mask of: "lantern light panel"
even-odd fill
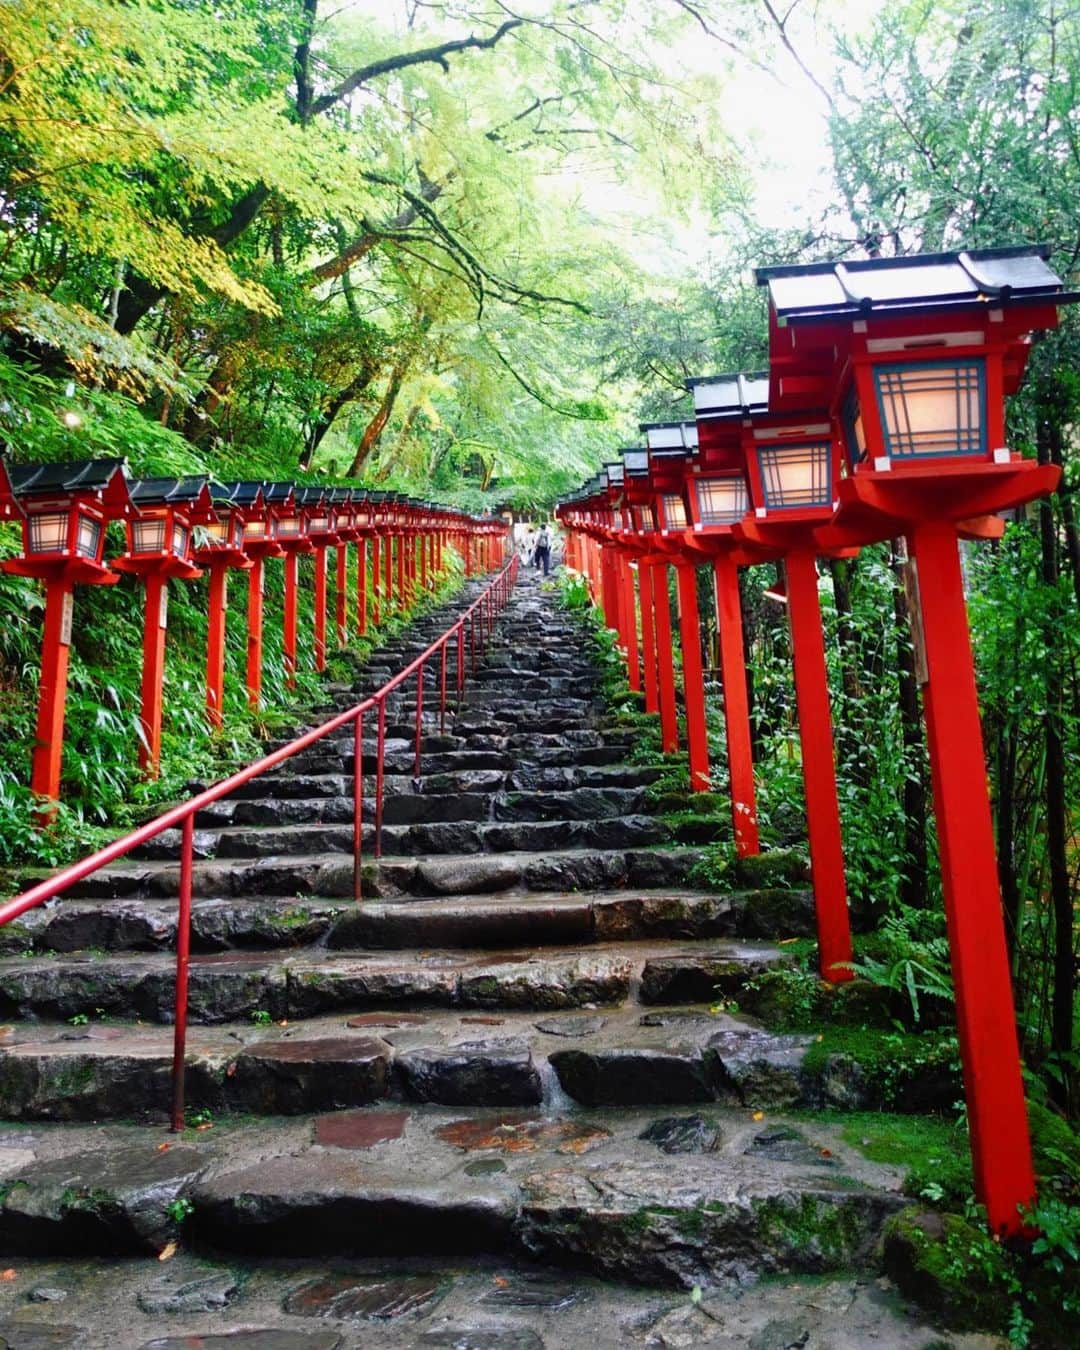
[[[698,519],[702,527],[730,525],[741,519],[748,511],[748,499],[745,481],[741,474],[718,477],[698,477],[692,480],[696,501]]]
[[[757,440],[759,433],[755,433],[755,447],[763,497],[762,506],[766,509],[804,509],[810,507],[828,507],[832,504],[831,442],[769,443]]]

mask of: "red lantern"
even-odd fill
[[[10,466],[2,492],[4,518],[23,517],[24,556],[5,561],[0,566],[8,574],[40,578],[47,586],[38,710],[31,780],[33,793],[52,804],[59,798],[69,650],[71,641],[74,589],[77,584],[113,585],[120,577],[102,563],[107,522],[130,514],[132,509],[122,459],[101,459],[58,464]],[[55,817],[55,808],[46,804],[38,817],[44,825]]]
[[[1046,249],[1022,247],[771,269],[758,273],[770,291],[771,406],[785,407],[808,398],[829,410],[847,448],[847,475],[838,487],[839,510],[824,538],[846,544],[906,534],[917,571],[928,677],[923,691],[977,1194],[995,1232],[1014,1234],[1023,1228],[1018,1209],[1034,1200],[1034,1184],[974,672],[957,547],[959,534],[999,534],[1001,525],[987,514],[1019,505],[1054,489],[1059,469],[1022,461],[1005,446],[1003,397],[1017,389],[1034,331],[1056,327],[1058,305],[1075,299],[1046,264]]]
[[[194,579],[203,575],[191,560],[193,526],[215,520],[206,475],[183,478],[152,478],[135,480],[130,487],[131,500],[139,513],[127,519],[128,552],[113,561],[114,568],[141,577],[145,588],[143,660],[141,687],[139,762],[147,778],[157,778],[160,759],[163,677],[169,578]]]
[[[254,563],[244,551],[245,510],[233,500],[224,485],[211,482],[208,487],[215,517],[195,529],[192,554],[193,560],[209,572],[206,696],[207,715],[212,728],[220,729],[222,722],[228,581],[229,570],[250,570]],[[261,513],[263,506],[260,498],[255,513]]]

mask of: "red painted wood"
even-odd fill
[[[641,685],[638,633],[637,600],[635,589],[635,573],[625,552],[621,549],[617,551],[617,565],[621,582],[621,613],[623,638],[627,656],[627,673],[629,686],[632,691],[640,691]]]
[[[327,614],[327,550],[325,546],[316,546],[313,557],[314,569],[314,668],[318,672],[325,670],[327,645],[326,636]]]
[[[377,626],[381,621],[380,601],[381,597],[380,575],[381,559],[381,540],[379,535],[375,534],[372,538],[371,545],[371,584],[372,622]]]
[[[646,713],[656,714],[659,710],[658,685],[652,585],[652,567],[639,562],[638,580],[642,643],[642,665]]]
[[[919,574],[922,620],[930,677],[924,696],[934,798],[976,1190],[994,1233],[1016,1234],[1023,1229],[1016,1207],[1032,1203],[1035,1187],[990,808],[985,759],[955,527],[945,524],[916,525],[909,537]]]
[[[664,754],[678,751],[678,737],[673,657],[673,647],[668,586],[668,566],[665,562],[651,565],[658,672],[659,707],[661,720],[662,747]]]
[[[357,632],[359,636],[365,636],[367,632],[368,614],[367,583],[367,539],[362,537],[357,542]]]
[[[394,586],[394,551],[395,541],[400,549],[400,543],[395,536],[387,536],[384,542],[384,596],[386,604],[385,611],[388,618],[396,608],[400,608],[400,595],[395,605]]]
[[[59,800],[69,656],[71,609],[73,602],[73,583],[61,576],[46,581],[46,601],[38,711],[32,760],[31,789],[33,793],[52,802]],[[46,806],[37,816],[41,824],[54,820],[56,810]]]
[[[731,801],[735,847],[739,857],[760,853],[756,808],[756,795],[746,679],[738,573],[737,565],[728,557],[718,557],[714,562],[714,573]]]
[[[209,567],[208,630],[206,688],[206,700],[208,719],[213,728],[220,729],[222,723],[228,582],[228,563],[210,561]]]
[[[335,622],[337,646],[342,649],[348,645],[348,600],[347,543],[341,542],[336,547],[335,590]]]
[[[822,977],[836,983],[852,979],[852,972],[837,965],[853,961],[836,783],[830,709],[815,560],[811,549],[794,549],[785,556],[785,568],[808,829],[818,934],[819,964]]]
[[[250,706],[258,708],[261,697],[263,633],[263,578],[264,560],[262,556],[256,556],[248,575],[248,579],[246,687]]]
[[[297,666],[297,615],[298,555],[297,551],[289,550],[284,560],[284,610],[283,633],[284,666],[287,687],[295,687]]]
[[[686,721],[691,787],[692,791],[707,791],[710,785],[708,748],[702,661],[696,566],[680,563],[676,567],[679,602],[680,636],[683,665],[684,708]]]
[[[160,763],[162,708],[167,598],[168,578],[158,571],[151,571],[145,575],[143,658],[141,681],[140,726],[142,732],[138,753],[139,765],[145,777],[152,779],[158,778]]]

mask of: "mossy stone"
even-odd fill
[[[735,875],[739,884],[748,889],[765,889],[808,885],[811,880],[810,862],[807,854],[800,848],[770,849],[762,853],[738,858],[735,865]]]
[[[1007,1284],[1006,1256],[990,1242],[983,1231],[970,1225],[960,1216],[927,1211],[912,1207],[890,1218],[882,1235],[886,1271],[903,1294],[957,1330],[1003,1330],[1008,1324],[1014,1299]],[[978,1253],[978,1260],[963,1258],[967,1252]],[[993,1255],[998,1252],[996,1268]]]

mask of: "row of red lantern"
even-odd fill
[[[0,518],[23,520],[23,554],[2,564],[6,572],[43,579],[47,587],[38,719],[31,780],[32,791],[50,803],[59,796],[67,672],[75,585],[116,583],[122,571],[141,577],[145,591],[139,758],[147,776],[156,776],[159,765],[168,580],[210,576],[206,706],[211,726],[221,726],[223,696],[228,573],[234,569],[248,572],[246,689],[251,704],[258,707],[262,685],[264,568],[267,558],[283,558],[285,566],[284,648],[287,680],[294,684],[297,665],[297,566],[300,553],[313,554],[315,574],[314,665],[325,668],[327,644],[327,552],[336,548],[336,635],[340,646],[350,637],[347,547],[354,542],[358,549],[355,631],[363,636],[368,626],[368,548],[371,552],[371,616],[373,621],[410,603],[442,570],[444,544],[454,542],[464,559],[466,573],[495,566],[504,524],[393,494],[256,482],[214,483],[206,477],[130,479],[121,460],[94,460],[68,464],[0,466]],[[120,558],[104,563],[106,525],[113,519],[126,520],[127,550]]]
[[[1034,333],[1057,326],[1059,305],[1078,299],[1046,265],[1046,250],[1025,247],[767,269],[757,274],[770,298],[770,370],[692,380],[696,422],[646,425],[647,449],[628,451],[557,509],[613,623],[619,629],[633,679],[639,609],[643,648],[652,640],[658,664],[658,703],[668,745],[674,734],[673,699],[663,700],[671,663],[659,637],[667,606],[667,564],[675,563],[680,583],[686,709],[692,782],[701,788],[708,777],[696,612],[695,567],[708,560],[715,567],[735,839],[743,852],[757,845],[738,817],[753,799],[736,568],[773,559],[784,565],[822,973],[833,980],[849,976],[851,951],[816,564],[820,555],[842,556],[876,540],[905,536],[913,562],[929,676],[923,692],[977,1191],[995,1231],[1017,1232],[1034,1187],[973,666],[957,539],[1000,535],[1000,514],[1053,490],[1060,471],[1028,462],[1006,449],[1004,397],[1018,388]],[[625,577],[630,558],[638,562],[639,597]]]

